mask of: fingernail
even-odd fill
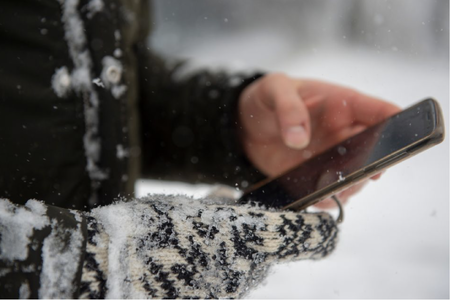
[[[302,149],[306,147],[309,143],[309,139],[306,131],[304,127],[305,126],[299,125],[301,126],[296,126],[288,128],[285,132],[285,143],[290,147],[296,149]]]

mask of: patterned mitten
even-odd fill
[[[322,213],[314,214],[263,210],[246,206],[213,205],[206,202],[185,197],[156,195],[148,198],[119,203],[95,209],[87,216],[88,232],[87,250],[82,275],[81,297],[92,298],[102,297],[119,298],[235,298],[244,296],[251,288],[263,279],[270,265],[276,262],[321,258],[329,253],[335,246],[337,230],[334,220],[328,214]]]

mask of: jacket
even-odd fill
[[[147,41],[151,23],[149,1],[101,0],[27,0],[15,1],[2,1],[0,15],[0,195],[22,205],[29,199],[41,199],[52,205],[84,210],[109,203],[119,196],[130,197],[133,193],[135,180],[140,176],[172,180],[176,179],[193,182],[220,182],[234,185],[243,181],[252,182],[263,177],[246,159],[238,143],[236,120],[236,104],[240,90],[261,75],[246,76],[202,71],[183,77],[184,64],[167,62],[149,49]]]

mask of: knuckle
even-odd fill
[[[269,78],[273,80],[284,80],[288,79],[288,77],[285,73],[279,72],[273,72],[275,73],[268,74],[267,78]]]
[[[286,75],[287,74],[281,73],[270,73],[263,78],[260,83],[259,90],[262,94],[271,95],[275,98],[279,98],[278,95],[280,91],[280,88],[285,88],[291,84],[291,78]]]
[[[289,81],[289,77],[286,74],[277,72],[276,73],[272,73],[267,75],[264,79],[263,84],[268,87],[272,87],[288,81]]]

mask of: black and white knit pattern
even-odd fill
[[[87,241],[85,257],[83,268],[82,279],[80,287],[80,298],[95,299],[104,299],[106,294],[106,277],[108,269],[108,263],[107,250],[109,239],[101,225],[94,218],[87,216]]]
[[[275,262],[284,262],[305,259],[316,259],[326,255],[334,248],[337,232],[336,224],[328,214],[314,214],[270,211],[244,206],[213,205],[186,197],[157,195],[149,198],[117,203],[109,206],[95,209],[88,218],[88,241],[86,259],[83,267],[81,297],[90,298],[236,298],[241,297],[264,278],[269,267]]]

